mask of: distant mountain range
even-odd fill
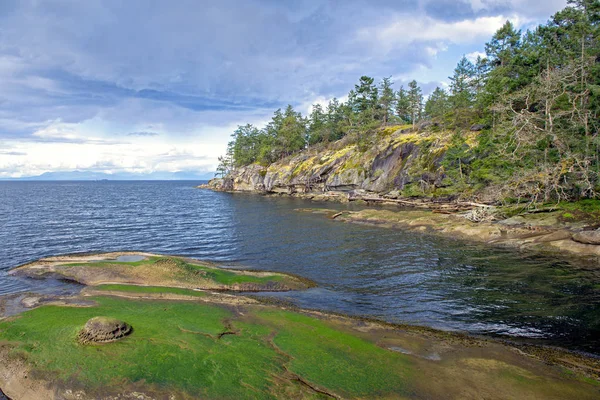
[[[207,180],[211,179],[215,176],[215,172],[194,172],[190,171],[168,172],[163,172],[159,171],[145,174],[135,173],[118,173],[110,174],[98,172],[80,171],[67,171],[65,172],[47,172],[42,175],[17,178],[0,178],[0,180],[23,181],[33,181],[38,180],[42,181],[65,180],[82,180],[86,181],[109,180]]]

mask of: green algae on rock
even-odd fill
[[[403,327],[315,312],[296,310],[261,304],[231,305],[217,301],[211,303],[186,301],[147,300],[97,296],[93,307],[44,306],[0,322],[0,386],[15,400],[34,396],[38,400],[60,398],[76,393],[80,399],[125,398],[135,392],[141,398],[213,399],[328,398],[383,398],[394,399],[489,398],[596,399],[600,388],[595,382],[555,366],[550,366],[502,344],[429,329]],[[77,343],[67,332],[76,332],[87,321],[98,314],[130,322],[135,328],[135,334],[106,346],[88,346]],[[580,366],[590,361],[573,359]],[[33,392],[29,388],[44,388]]]
[[[147,253],[121,253],[114,253],[49,257],[13,269],[10,274],[32,277],[40,277],[52,275],[93,286],[104,284],[121,283],[138,285],[178,287],[184,289],[197,289],[239,291],[282,291],[304,289],[315,285],[311,281],[287,274],[273,272],[249,271],[219,268],[214,264],[181,257],[165,256]],[[117,261],[118,256],[144,256],[140,261]]]
[[[143,398],[211,399],[368,398],[404,399],[419,398],[490,398],[595,399],[600,391],[598,361],[569,352],[511,347],[498,342],[424,328],[395,325],[315,311],[308,311],[214,289],[252,278],[272,279],[272,273],[220,275],[214,266],[197,265],[182,259],[143,253],[112,253],[99,255],[50,257],[16,269],[41,278],[53,274],[99,285],[86,287],[71,303],[40,305],[19,315],[0,320],[0,387],[13,399],[48,399],[67,398],[90,399]],[[212,281],[207,292],[190,288],[190,276],[205,279],[210,272]],[[114,261],[122,254],[144,256],[136,261]],[[90,343],[110,343],[92,347]],[[173,286],[165,286],[169,282],[179,282]]]

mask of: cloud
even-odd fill
[[[361,75],[392,76],[400,84],[415,77],[427,88],[444,81],[462,55],[481,51],[486,40],[508,17],[520,25],[541,22],[566,5],[566,0],[350,0],[346,1],[310,0],[287,2],[272,0],[224,0],[210,4],[191,0],[164,2],[93,0],[77,2],[23,0],[0,2],[0,140],[14,147],[9,150],[23,155],[0,154],[0,175],[70,168],[90,168],[97,162],[112,170],[145,170],[188,168],[215,168],[217,155],[224,152],[229,136],[236,126],[247,122],[262,125],[276,108],[291,104],[306,112],[313,103],[323,103],[333,97],[343,98]],[[165,149],[176,149],[173,158],[163,159]]]
[[[107,145],[114,145],[127,144],[129,143],[117,140],[105,139],[81,134],[78,130],[79,125],[70,123],[64,123],[60,121],[53,121],[43,128],[36,131],[29,137],[23,139],[26,140],[42,143],[53,143],[76,144]]]
[[[127,136],[150,137],[159,136],[159,133],[153,132],[144,131],[140,131],[138,132],[132,132],[127,134]]]
[[[503,15],[450,22],[440,22],[430,17],[426,17],[415,19],[401,13],[390,18],[387,24],[364,28],[358,31],[357,40],[364,42],[376,41],[383,50],[390,51],[416,43],[429,43],[430,45],[424,47],[425,52],[432,56],[438,53],[435,49],[442,48],[448,44],[460,44],[477,43],[490,37],[509,19],[515,21],[517,26],[521,24],[518,15],[510,18]]]
[[[475,64],[478,58],[484,59],[486,57],[486,53],[481,51],[475,51],[467,54],[464,56],[471,62]]]

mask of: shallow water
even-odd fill
[[[234,195],[194,189],[197,182],[1,182],[0,187],[0,294],[42,289],[51,290],[48,282],[14,278],[6,275],[8,268],[46,256],[69,253],[132,250],[181,255],[223,263],[228,266],[292,272],[315,280],[320,286],[305,292],[272,294],[303,306],[438,328],[523,338],[600,354],[600,269],[574,265],[550,258],[525,256],[518,253],[408,232],[336,222],[319,215],[293,211],[303,207],[324,207],[344,209],[345,205],[312,203],[296,199],[269,198],[253,195]]]

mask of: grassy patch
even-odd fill
[[[212,268],[183,262],[180,266],[183,275],[195,275],[200,274],[217,283],[224,285],[233,285],[246,283],[265,284],[271,282],[280,282],[283,280],[283,276],[279,275],[273,275],[259,276],[247,274],[243,272],[236,272],[223,269]]]
[[[204,292],[187,289],[176,288],[170,287],[148,286],[131,285],[111,284],[106,284],[94,287],[94,289],[102,291],[116,291],[120,292],[143,293],[157,294],[164,293],[182,295],[198,297],[203,297],[207,295]]]
[[[398,330],[368,331],[359,321],[349,325],[347,320],[318,318],[299,312],[264,306],[238,306],[234,309],[220,304],[154,300],[132,300],[99,296],[94,298],[98,305],[94,307],[45,306],[29,311],[14,319],[0,321],[0,343],[10,342],[14,347],[3,361],[21,356],[33,369],[31,375],[73,389],[84,387],[87,395],[120,393],[147,388],[161,398],[168,394],[184,393],[193,398],[239,399],[300,398],[325,398],[324,392],[344,398],[470,398],[473,392],[488,398],[563,398],[597,399],[597,388],[574,376],[558,375],[555,370],[525,358],[520,363],[513,352],[486,345],[476,349],[444,341],[442,348],[451,347],[439,362],[391,351],[376,345],[378,341],[397,343],[418,353],[429,354],[431,346],[440,348],[428,339]],[[89,319],[98,316],[125,321],[133,327],[133,333],[120,341],[101,345],[80,345],[76,339],[77,333]]]
[[[160,257],[149,257],[143,260],[133,262],[110,260],[81,262],[65,263],[60,265],[65,266],[86,266],[105,267],[117,265],[124,266],[130,266],[134,267],[148,265],[152,264],[162,258]]]
[[[86,390],[101,390],[108,387],[121,387],[133,382],[144,382],[160,389],[182,391],[200,398],[284,398],[300,391],[309,391],[300,397],[318,394],[304,387],[299,389],[296,375],[304,381],[349,397],[403,393],[407,387],[406,376],[410,365],[405,356],[386,351],[371,343],[335,329],[329,323],[291,312],[255,312],[264,308],[250,308],[242,318],[217,305],[155,301],[136,301],[97,297],[98,306],[90,308],[47,306],[27,312],[15,320],[0,322],[0,339],[18,344],[14,351],[25,355],[26,359],[38,372],[50,379],[65,383],[85,384]],[[80,345],[74,338],[87,320],[96,316],[105,316],[125,321],[133,326],[133,334],[118,342],[95,346]],[[236,333],[219,336],[228,331]]]
[[[405,357],[380,348],[365,340],[333,328],[319,320],[297,313],[277,310],[260,312],[259,316],[267,325],[276,327],[279,333],[273,338],[273,342],[281,351],[289,356],[289,370],[316,384],[331,389],[337,393],[345,393],[361,397],[382,397],[389,393],[404,394],[409,393],[409,385],[411,362]]]
[[[192,288],[221,289],[250,290],[279,290],[302,289],[307,285],[296,278],[282,274],[232,270],[218,268],[176,257],[153,257],[146,260],[134,262],[120,262],[108,260],[97,262],[82,262],[61,264],[55,267],[56,272],[73,278],[90,285],[97,285],[108,282],[125,283],[152,286],[182,286]],[[43,273],[43,269],[35,269],[34,273]]]
[[[579,211],[592,214],[600,214],[600,200],[586,199],[587,200],[582,200],[575,202],[563,202],[559,203],[560,209],[564,210],[575,211]]]

